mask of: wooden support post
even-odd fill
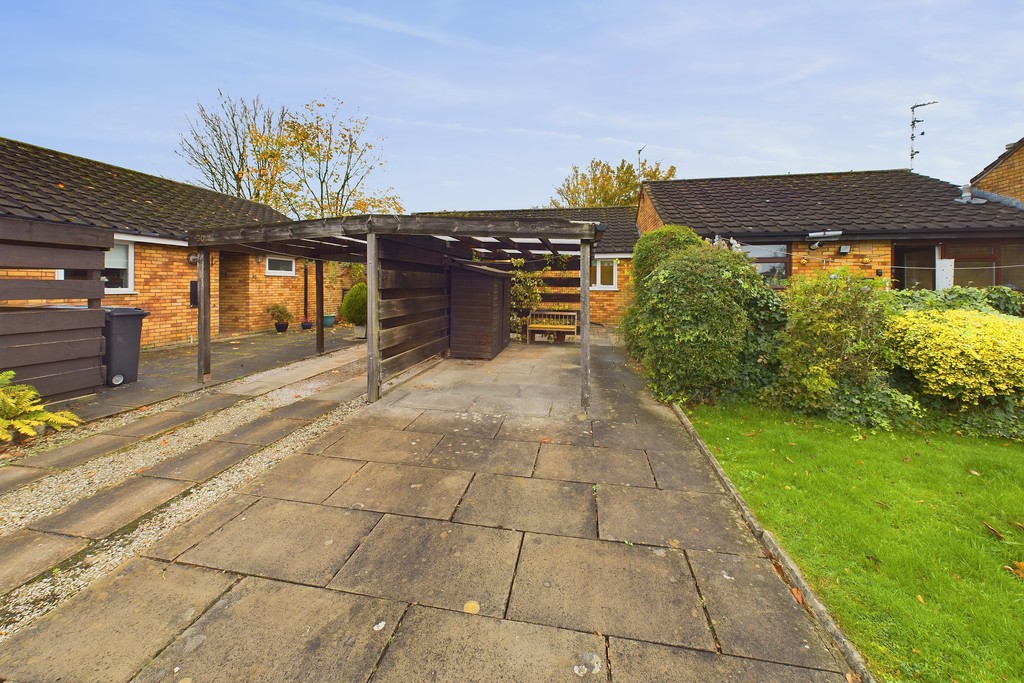
[[[315,290],[316,340],[317,353],[322,356],[325,351],[325,342],[323,321],[324,313],[324,262],[321,260],[315,260]]]
[[[209,247],[199,247],[198,252],[198,286],[198,355],[197,382],[204,383],[212,378],[211,367],[211,255]]]
[[[377,237],[375,233],[369,232],[366,237],[367,254],[366,259],[367,295],[367,331],[368,335],[367,344],[367,398],[369,402],[376,402],[380,397],[381,374],[380,362],[379,285],[380,281],[379,270],[379,257]]]
[[[590,267],[592,246],[590,240],[582,240],[580,246],[580,320],[581,342],[580,346],[581,384],[581,404],[584,408],[589,407],[591,400],[590,365],[590,294]]]

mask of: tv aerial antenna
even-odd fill
[[[923,103],[916,103],[911,108],[911,121],[910,125],[911,129],[910,140],[910,169],[913,170],[914,158],[921,152],[915,149],[915,141],[918,135],[917,130],[917,125],[923,123],[924,119],[917,119],[916,110],[920,108],[938,103],[938,101],[931,101]],[[919,136],[924,136],[925,132],[922,130]]]
[[[638,160],[637,169],[637,173],[641,172],[640,171],[641,161],[641,154],[645,148],[646,148],[647,144],[645,144],[637,150],[637,156]]]

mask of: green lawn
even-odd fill
[[[940,434],[866,433],[855,428],[743,404],[698,407],[688,411],[694,425],[764,526],[775,534],[868,663],[873,674],[883,681],[1024,681],[1024,581],[1004,568],[1024,559],[1024,443]],[[1001,541],[986,523],[1004,537]]]

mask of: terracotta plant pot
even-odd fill
[[[274,325],[277,332],[282,333],[286,332],[289,324],[286,320],[285,322],[275,322]]]

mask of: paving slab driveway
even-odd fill
[[[847,667],[774,571],[688,435],[667,408],[652,401],[614,346],[593,348],[594,407],[588,412],[578,406],[578,348],[567,345],[513,345],[491,362],[446,360],[344,420],[205,513],[167,535],[119,570],[0,644],[0,679],[33,680],[418,681],[641,681],[768,680],[843,683]],[[180,483],[214,471],[330,407],[313,399],[257,428],[221,436],[222,452],[197,450],[157,471],[171,494]],[[66,519],[61,534],[88,534]]]

